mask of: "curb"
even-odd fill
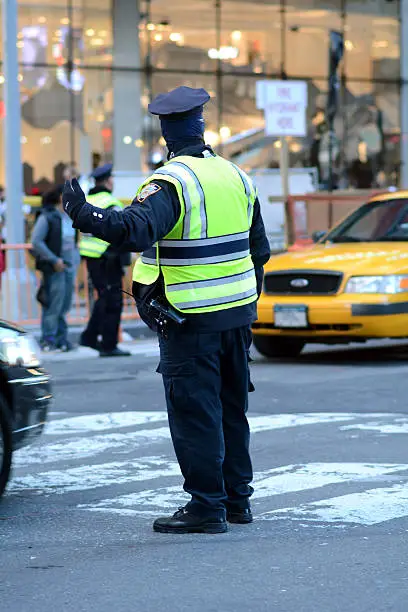
[[[140,340],[156,338],[157,334],[151,330],[142,322],[133,322],[135,323],[125,324],[121,326],[122,342],[130,342],[134,340]],[[69,326],[69,333],[68,333],[70,341],[75,344],[79,343],[80,336],[85,326]],[[38,341],[41,335],[41,331],[39,327],[29,330]]]
[[[84,360],[89,360],[111,363],[111,361],[105,358],[101,358],[98,352],[90,348],[80,346],[67,353],[58,352],[48,353],[42,353],[41,358],[42,364],[47,367],[54,363],[74,362]],[[144,359],[159,359],[159,348],[158,343],[151,340],[144,340],[140,339],[135,341],[120,343],[118,346],[130,352],[131,356],[126,359],[130,359],[136,357],[140,357]],[[127,361],[123,356],[116,358],[109,358],[114,360],[118,359]]]

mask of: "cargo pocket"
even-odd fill
[[[179,410],[187,410],[191,403],[191,397],[196,390],[197,384],[195,374],[196,370],[194,358],[177,361],[167,361],[162,359],[157,367],[156,372],[162,374],[167,399],[173,404],[173,408]]]

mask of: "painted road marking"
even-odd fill
[[[359,524],[368,526],[408,516],[408,483],[385,488],[377,488],[333,498],[325,499],[295,507],[270,511],[262,514],[260,518],[267,520],[275,520],[288,519],[296,521],[311,522]]]
[[[18,476],[13,479],[8,489],[8,493],[15,493],[23,490],[34,489],[42,493],[65,493],[73,491],[83,491],[108,486],[125,484],[131,482],[146,481],[165,477],[182,476],[177,462],[169,460],[165,457],[146,457],[142,459],[123,462],[116,462],[71,468],[64,470],[53,470],[25,476]]]
[[[46,426],[45,433],[49,435],[56,435],[88,433],[141,425],[163,421],[167,421],[167,411],[124,411],[116,412],[84,415],[52,420]],[[249,417],[249,422],[253,433],[277,429],[329,423],[344,422],[365,418],[363,419],[397,416],[390,414],[378,414],[340,413],[307,413],[297,414],[291,413]]]
[[[302,426],[327,424],[351,421],[363,418],[370,418],[382,416],[390,417],[395,416],[390,414],[385,415],[371,414],[367,414],[363,415],[358,413],[307,413],[293,414],[280,414],[260,416],[250,417],[248,419],[250,425],[251,433],[258,433],[264,431],[268,431]]]
[[[372,431],[387,435],[392,434],[408,434],[408,419],[403,417],[395,419],[394,423],[381,423],[377,421],[366,423],[358,423],[353,425],[345,426],[339,428],[343,431],[353,430]]]
[[[44,438],[39,444],[16,451],[13,462],[15,466],[21,467],[30,465],[54,463],[55,462],[88,460],[104,452],[113,451],[124,453],[132,453],[135,449],[148,445],[170,440],[170,433],[167,425],[163,427],[135,431],[106,433],[102,435],[91,435],[63,440],[59,440],[52,443],[44,444]],[[249,417],[252,434],[262,433],[285,428],[293,428],[302,426],[323,425],[352,421],[358,418],[372,418],[374,415],[360,415],[352,413],[307,413],[303,414],[281,414]],[[61,432],[65,429],[73,433],[76,429],[85,435],[100,430],[107,424],[104,413],[54,421],[55,425],[51,424],[51,433]],[[120,423],[126,423],[133,419],[141,422],[151,414],[140,411],[129,413],[130,416],[114,417],[115,413],[110,413],[109,418],[115,420],[121,428]],[[167,419],[164,412],[158,412],[159,420]]]
[[[408,464],[336,463],[310,463],[305,465],[291,465],[273,469],[262,474],[260,478],[255,478],[256,487],[253,498],[258,499],[293,492],[297,492],[350,481],[368,480],[396,472],[408,470]]]
[[[126,412],[118,412],[98,414],[93,414],[67,418],[50,421],[46,426],[44,433],[48,435],[56,435],[86,433],[101,431],[105,431],[120,428],[130,427],[163,421],[167,421],[167,413],[163,411],[128,411]]]
[[[254,481],[255,491],[253,499],[263,499],[287,493],[316,489],[328,485],[350,482],[364,481],[401,471],[408,471],[408,464],[373,464],[351,463],[314,463],[299,466],[289,465],[254,474]],[[96,503],[80,505],[84,509],[120,513],[123,508],[126,514],[143,515],[157,514],[158,511],[170,510],[176,506],[185,504],[190,497],[182,491],[180,486],[171,486],[150,490],[146,490],[106,499]]]
[[[61,414],[49,424],[47,443],[16,451],[14,457],[15,475],[9,486],[9,495],[35,490],[37,494],[66,494],[101,489],[97,500],[89,503],[85,497],[80,508],[89,511],[144,516],[156,516],[162,512],[171,512],[190,498],[182,490],[182,478],[170,446],[170,435],[165,411],[118,412],[72,417]],[[276,467],[255,474],[255,509],[265,510],[260,516],[265,520],[284,519],[308,523],[372,525],[408,515],[408,464],[349,462],[338,463],[310,462]],[[250,417],[252,433],[257,435],[292,428],[306,428],[313,435],[314,427],[330,427],[338,432],[361,430],[388,435],[400,433],[407,425],[408,419],[400,414],[307,413],[266,415]],[[309,491],[312,502],[296,506],[279,508],[280,495]],[[350,494],[328,498],[323,491],[325,486],[340,487],[343,494],[345,485],[354,489]],[[120,487],[130,483],[137,483],[143,490],[124,495]],[[98,455],[112,453],[112,461],[98,464]],[[131,454],[147,449],[149,456],[135,457]],[[164,444],[166,451],[161,446],[159,453],[151,450],[154,444]],[[158,488],[143,484],[163,479]],[[380,482],[387,487],[373,489],[373,482]],[[321,501],[314,501],[318,496],[326,497]],[[400,484],[391,487],[396,478]],[[48,471],[42,466],[52,464]],[[268,438],[273,449],[273,438]],[[366,488],[364,492],[354,492]]]
[[[16,452],[13,458],[13,464],[18,467],[59,462],[89,460],[104,452],[115,451],[122,453],[130,453],[138,448],[160,442],[169,440],[170,436],[168,426],[124,433],[115,433],[71,439],[67,441],[64,440],[41,446],[26,447]]]
[[[75,467],[64,470],[52,470],[14,478],[9,489],[10,494],[28,489],[47,494],[52,492],[61,493],[89,490],[101,487],[115,486],[131,482],[147,481],[163,477],[182,477],[177,463],[168,459],[164,456],[133,460]],[[361,480],[367,481],[371,479],[401,471],[408,471],[408,464],[322,463],[312,463],[304,465],[289,465],[275,468],[254,474],[254,481],[256,485],[253,499],[260,499],[287,493],[313,489],[345,482]],[[175,504],[174,489],[180,492],[181,482],[178,487],[163,488],[159,491],[149,491],[147,497],[142,493],[124,497],[133,505],[147,504],[161,509]],[[123,506],[123,500],[119,497],[114,500]],[[184,495],[177,500],[182,502],[186,499]],[[163,505],[164,499],[168,499],[168,504]]]

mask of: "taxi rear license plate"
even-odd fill
[[[308,327],[307,306],[297,305],[299,306],[274,306],[274,324],[276,328],[292,328],[299,329]]]

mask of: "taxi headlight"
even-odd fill
[[[345,293],[352,293],[357,294],[361,293],[368,294],[395,294],[403,292],[408,292],[408,275],[387,275],[383,276],[361,276],[351,277],[348,281],[345,289]]]
[[[28,334],[23,334],[7,330],[7,333],[0,334],[0,360],[12,366],[37,367],[40,365],[40,353],[38,345],[34,338]]]

